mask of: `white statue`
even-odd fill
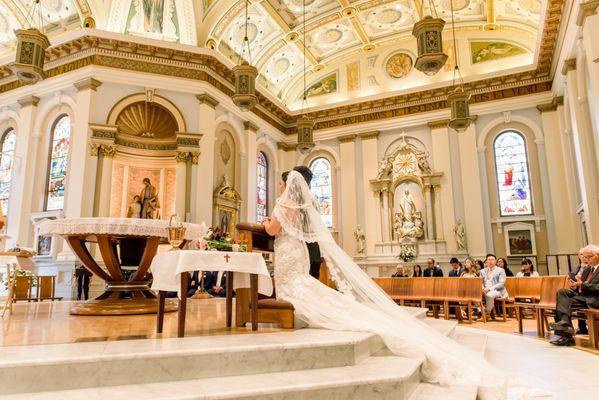
[[[423,232],[423,224],[421,211],[418,211],[408,188],[404,189],[404,196],[400,199],[398,212],[395,214],[394,223],[394,231],[397,238],[400,239],[406,237],[418,238],[422,236]]]
[[[380,161],[379,162],[379,166],[378,170],[377,179],[381,179],[383,178],[391,171],[392,165],[386,158],[384,158]]]
[[[459,219],[458,219],[454,227],[455,240],[456,240],[458,250],[466,250],[467,248],[466,235],[465,228],[461,220]]]
[[[365,252],[365,234],[361,227],[358,223],[356,231],[354,233],[354,238],[356,239],[357,247],[356,245],[357,250],[357,254],[364,254]]]
[[[405,221],[413,223],[414,221],[414,213],[416,209],[412,196],[408,188],[404,189],[404,195],[400,202],[400,206],[403,217]]]

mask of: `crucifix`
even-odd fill
[[[402,131],[402,134],[401,132],[400,136],[402,143],[402,147],[407,145],[406,138],[407,135],[405,131]]]
[[[231,258],[231,256],[227,254],[225,254],[224,257],[227,263],[228,263],[230,258]]]

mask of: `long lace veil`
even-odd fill
[[[286,233],[304,242],[318,242],[322,255],[325,259],[329,272],[339,291],[372,309],[383,312],[375,314],[381,317],[376,332],[381,336],[391,351],[399,356],[424,357],[425,361],[421,371],[426,381],[444,384],[459,384],[478,385],[480,399],[492,399],[519,398],[519,395],[506,396],[506,377],[485,361],[481,355],[459,344],[452,339],[432,328],[420,319],[414,317],[400,307],[354,262],[352,258],[337,245],[321,217],[312,194],[302,175],[295,171],[291,171],[288,176],[285,191],[277,201],[273,214],[280,222]],[[323,326],[332,326],[329,319]],[[372,319],[372,314],[363,317]]]

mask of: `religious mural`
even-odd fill
[[[504,42],[488,41],[476,41],[470,42],[471,52],[471,60],[472,64],[501,59],[527,53],[527,51],[523,48],[514,44]]]
[[[360,89],[360,65],[359,60],[351,63],[346,66],[347,80],[347,85],[348,91],[352,91]]]
[[[497,136],[494,143],[495,159],[498,190],[499,195],[500,213],[502,216],[525,215],[532,214],[532,206],[528,166],[528,160],[524,138],[520,133],[513,131],[506,131]]]
[[[393,78],[401,78],[407,75],[411,70],[413,65],[413,61],[409,54],[402,52],[400,52],[395,54],[388,58],[385,64],[385,69],[388,75]]]
[[[305,94],[306,98],[318,96],[337,92],[337,71],[331,74],[322,78],[307,88]]]

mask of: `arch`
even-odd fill
[[[499,212],[501,217],[510,216],[533,215],[533,209],[532,193],[530,181],[531,178],[528,151],[525,134],[513,128],[501,130],[493,140],[493,155],[495,162],[495,166],[496,188],[498,193],[499,207]]]
[[[37,119],[35,123],[33,133],[41,135],[46,132],[50,132],[57,115],[62,114],[67,114],[71,119],[71,123],[75,125],[76,117],[74,110],[76,109],[76,101],[70,96],[62,94],[46,102],[45,101],[41,107],[38,107],[38,115],[43,117]]]
[[[70,155],[70,148],[72,132],[72,122],[69,115],[63,113],[56,118],[51,128],[47,175],[46,180],[46,193],[44,207],[44,211],[53,211],[62,210],[64,206]]]
[[[222,130],[228,130],[233,136],[237,145],[238,145],[241,152],[245,154],[246,150],[246,144],[245,137],[241,123],[234,118],[231,113],[225,113],[216,118],[215,123],[215,132],[218,132]]]
[[[4,131],[4,132],[0,138],[0,202],[2,214],[6,216],[8,212],[8,205],[10,197],[14,167],[14,158],[16,146],[17,135],[15,129],[10,127]]]
[[[118,117],[124,109],[132,104],[142,101],[147,101],[146,93],[137,93],[125,97],[118,101],[109,112],[106,122],[109,125],[115,126]],[[174,118],[177,124],[177,132],[187,132],[185,120],[182,113],[176,105],[166,98],[155,94],[152,101],[168,110]]]
[[[406,135],[405,140],[407,144],[412,146],[417,149],[422,151],[427,152],[428,150],[425,144],[419,139],[413,136]],[[397,144],[403,140],[402,137],[398,137],[391,142],[387,147],[384,153],[385,157],[389,155],[394,151]]]
[[[340,159],[339,155],[335,149],[329,146],[319,143],[317,143],[310,153],[304,154],[300,154],[298,161],[299,164],[307,166],[309,162],[320,154],[326,154],[331,157],[337,169],[341,167]]]
[[[529,127],[532,131],[536,141],[540,141],[544,140],[543,131],[537,122],[529,118],[519,115],[514,115],[510,113],[501,117],[498,117],[488,122],[480,131],[477,141],[477,147],[479,150],[485,148],[485,144],[487,140],[487,137],[491,131],[495,129],[497,126],[511,122],[519,122]]]

